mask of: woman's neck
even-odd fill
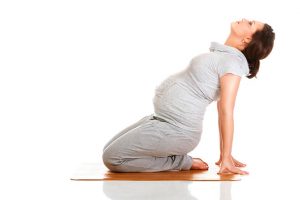
[[[229,36],[225,42],[224,45],[230,46],[238,49],[238,48],[236,44],[235,39],[233,37]]]

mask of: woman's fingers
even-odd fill
[[[215,162],[216,165],[220,165],[221,163],[221,159],[218,160],[220,161]]]
[[[240,162],[232,157],[233,160],[236,167],[244,167],[247,165],[245,164],[241,162]]]
[[[242,170],[236,167],[234,167],[230,168],[230,169],[226,167],[227,168],[221,168],[219,172],[217,173],[220,174],[229,174],[231,173],[243,175],[248,175],[249,173],[249,172]]]
[[[236,160],[231,156],[232,157],[228,157],[221,160],[220,165],[220,169],[218,173],[219,174],[232,174],[230,173],[236,174],[247,175],[250,173],[248,172],[240,169],[236,166],[244,166],[246,165]],[[216,163],[217,164],[220,160]]]
[[[235,167],[232,171],[235,173],[243,175],[248,175],[249,173],[249,172],[241,170],[241,169]]]
[[[237,160],[232,157],[234,164],[236,167],[244,167],[247,165]],[[220,157],[219,161],[215,162],[216,165],[220,165],[222,160]]]
[[[218,173],[216,174],[228,174],[228,170],[224,169],[220,169]]]

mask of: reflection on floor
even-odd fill
[[[198,199],[201,197],[205,198],[207,191],[209,185],[212,190],[214,185],[219,187],[219,192],[216,192],[214,196],[219,196],[219,199],[227,200],[231,199],[231,181],[219,182],[201,182],[204,184],[198,188],[198,194],[192,194],[192,192],[189,186],[194,183],[190,181],[165,181],[161,182],[157,181],[153,182],[129,181],[103,181],[103,192],[108,199],[117,200],[147,199],[171,199],[194,200]],[[204,194],[199,194],[200,189]]]

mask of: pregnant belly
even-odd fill
[[[193,131],[202,131],[202,123],[208,102],[202,100],[197,96],[190,92],[185,88],[181,86],[181,84],[173,82],[166,88],[161,88],[157,92],[153,99],[154,109],[156,115],[181,128],[186,130]]]

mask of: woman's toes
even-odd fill
[[[202,165],[198,168],[200,169],[204,169],[202,170],[207,169],[208,169],[208,166],[206,165]]]

